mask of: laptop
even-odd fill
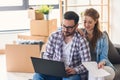
[[[37,73],[39,73],[52,76],[61,77],[67,77],[65,69],[64,62],[55,61],[43,59],[41,58],[31,57],[32,63],[33,63],[34,71]]]

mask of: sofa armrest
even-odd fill
[[[117,50],[120,56],[120,44],[114,44],[114,45]]]
[[[111,63],[114,64],[120,64],[120,59],[119,61],[120,57],[120,53],[117,51],[120,50],[119,46],[116,44],[112,44],[111,40],[109,43],[109,50],[108,57]]]

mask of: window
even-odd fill
[[[45,4],[54,5],[54,9],[58,9],[57,10],[59,9],[59,0],[51,0],[53,1],[49,0],[0,0],[0,32],[8,30],[17,30],[22,29],[20,30],[26,29],[30,29],[30,19],[28,17],[28,8],[32,6],[41,5]],[[58,13],[60,11],[56,12]]]
[[[108,0],[74,0],[76,1],[72,0],[63,0],[63,4],[64,2],[63,7],[64,12],[70,10],[74,11],[78,13],[80,17],[80,26],[78,27],[82,27],[82,19],[81,14],[85,9],[90,8],[91,8],[91,7],[96,9],[100,14],[100,23],[101,27],[99,28],[103,31],[105,31],[109,32],[110,26],[109,28],[110,22],[110,18],[109,20],[110,16],[109,9],[110,1]]]
[[[28,13],[27,14],[28,4],[28,0],[0,0],[0,33],[2,31],[11,30],[24,29],[28,29],[29,27],[28,28],[29,24]]]
[[[11,10],[9,11],[14,10],[24,10],[28,8],[28,0],[0,0],[0,11],[8,11]]]

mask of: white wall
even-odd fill
[[[20,40],[18,38],[18,34],[25,33],[29,31],[29,30],[25,31],[18,31],[14,32],[16,31],[12,32],[4,32],[6,33],[2,32],[4,33],[0,32],[0,49],[5,49],[5,45],[8,44],[12,44],[14,42]]]
[[[12,44],[14,40],[15,42],[17,39],[17,34],[0,34],[0,49],[5,49],[5,44]]]
[[[0,11],[0,49],[4,49],[5,48],[5,44],[13,43],[13,40],[14,42],[17,38],[17,36],[18,32],[6,32],[3,30],[9,30],[24,29],[30,29],[30,19],[28,17],[28,11],[26,10],[27,11],[23,10],[22,10],[20,11]]]
[[[120,0],[111,0],[111,37],[110,37],[113,43],[119,43],[120,45],[120,10],[119,3],[120,5]]]

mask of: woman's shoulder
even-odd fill
[[[108,38],[108,35],[106,31],[103,31],[102,34],[102,38]]]
[[[108,41],[108,35],[104,32],[102,32],[102,36],[100,37],[98,41],[100,42],[104,42]]]

